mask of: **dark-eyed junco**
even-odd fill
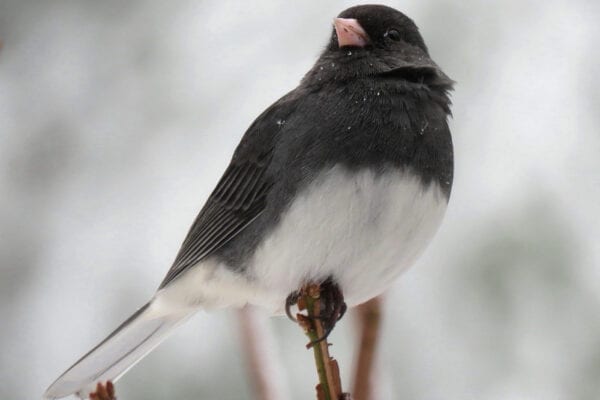
[[[329,44],[297,87],[269,107],[252,123],[239,144],[226,171],[195,220],[173,264],[151,300],[63,374],[46,390],[46,398],[58,398],[75,393],[85,396],[97,381],[117,379],[199,309],[239,307],[249,303],[264,306],[277,315],[284,312],[292,294],[308,282],[328,282],[350,308],[382,293],[420,255],[440,225],[450,196],[453,173],[453,150],[447,120],[450,113],[448,93],[453,83],[432,60],[415,23],[403,14],[385,6],[368,5],[349,8],[336,17]]]

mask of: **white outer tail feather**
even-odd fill
[[[44,397],[50,399],[59,398],[74,394],[86,399],[94,389],[96,382],[110,380],[114,382],[163,341],[172,331],[176,327],[182,323],[195,313],[195,309],[180,310],[176,313],[156,313],[150,301],[130,317],[103,341],[79,360],[56,380],[45,392]]]

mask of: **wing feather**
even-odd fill
[[[249,128],[237,149],[230,164],[191,227],[170,270],[165,277],[159,288],[164,287],[188,268],[193,266],[233,238],[260,215],[264,209],[267,195],[273,183],[272,174],[267,174],[270,164],[274,145],[281,126],[275,122],[285,117],[294,110],[293,92],[290,92],[264,112]]]

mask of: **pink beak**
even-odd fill
[[[366,46],[369,41],[368,36],[356,19],[344,18],[334,18],[334,24],[338,40],[339,47],[349,46],[362,47]]]

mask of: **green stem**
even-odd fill
[[[315,343],[312,347],[320,383],[322,389],[325,395],[325,400],[332,400],[331,393],[327,376],[325,363],[327,362],[327,356],[323,354],[321,343]],[[319,334],[316,328],[316,324],[318,323],[319,319],[313,319],[318,313],[318,309],[315,313],[315,307],[318,307],[318,300],[307,294],[305,297],[307,312],[309,317],[311,317],[311,329],[306,332],[306,333],[309,338],[310,342],[316,342],[319,338]]]

